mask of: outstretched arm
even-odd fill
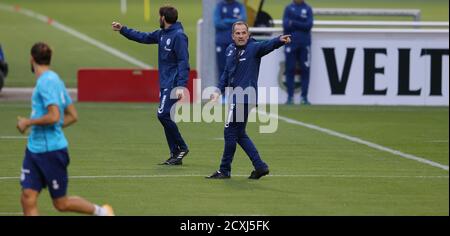
[[[259,43],[258,48],[258,54],[257,52],[258,57],[262,57],[279,48],[286,44],[289,44],[291,41],[290,37],[292,36],[290,35],[282,35],[282,36],[274,38],[274,39],[266,41]]]
[[[152,32],[141,32],[127,27],[118,22],[112,22],[112,27],[113,31],[119,31],[122,35],[130,40],[145,44],[157,44],[159,41],[159,36],[160,30],[159,30]]]

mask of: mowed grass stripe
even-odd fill
[[[263,178],[269,178],[273,177],[278,178],[388,178],[386,179],[393,178],[391,179],[400,178],[410,178],[427,179],[427,178],[434,179],[432,178],[442,179],[449,178],[449,176],[383,176],[361,175],[300,175],[302,174],[296,175],[270,174]],[[69,179],[124,179],[157,178],[174,178],[197,177],[205,177],[205,174],[184,174],[182,175],[117,175],[95,176],[70,176]],[[0,177],[0,180],[15,180],[19,179],[19,177]],[[248,177],[248,175],[242,174],[233,174],[233,177]],[[216,180],[208,180],[211,181],[218,181]]]
[[[153,67],[123,52],[109,46],[80,32],[48,17],[49,16],[42,15],[27,9],[19,8],[17,10],[12,6],[6,4],[0,3],[0,10],[8,11],[12,12],[16,12],[48,24],[58,29],[59,30],[71,35],[83,41],[109,53],[110,54],[141,68],[145,69],[149,69],[153,68]]]
[[[306,123],[286,117],[281,116],[276,114],[270,114],[260,111],[260,113],[277,119],[282,120],[288,123],[301,126],[327,134],[331,136],[337,137],[343,139],[356,143],[364,145],[377,150],[387,152],[400,157],[412,160],[425,164],[445,170],[449,172],[449,166],[444,165],[421,157],[416,156],[396,150],[374,143],[355,137],[318,126]]]

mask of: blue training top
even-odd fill
[[[229,45],[229,44],[233,43],[232,36],[232,26],[235,22],[240,21],[247,22],[247,16],[245,7],[240,3],[236,1],[226,2],[228,1],[223,1],[218,3],[215,9],[214,14],[214,21],[216,32],[216,44],[225,44]]]
[[[27,146],[30,151],[34,153],[42,153],[54,151],[67,148],[68,144],[63,132],[62,127],[64,123],[64,111],[72,102],[72,101],[65,87],[64,83],[55,72],[49,70],[42,74],[38,79],[32,95],[32,110],[30,118],[33,119],[41,118],[48,113],[48,106],[53,105],[57,105],[60,113],[60,120],[56,124],[41,126],[35,125],[31,127],[31,132],[28,138],[28,144]]]
[[[280,36],[267,41],[258,42],[254,39],[250,38],[247,44],[243,46],[238,46],[234,43],[229,46],[226,51],[226,65],[225,70],[221,76],[218,87],[223,95],[227,86],[234,89],[239,88],[243,90],[250,88],[254,89],[255,93],[250,96],[245,96],[244,101],[236,101],[240,103],[257,104],[258,79],[261,61],[262,57],[283,46],[284,42],[280,41]]]
[[[293,3],[287,6],[285,9],[283,17],[283,22],[284,34],[288,34],[292,35],[292,41],[291,46],[295,47],[298,46],[307,46],[311,45],[311,30],[313,26],[313,11],[311,7],[304,2],[300,4]]]
[[[127,38],[134,41],[145,44],[159,44],[158,56],[160,89],[171,89],[175,87],[186,87],[188,82],[190,69],[189,62],[188,39],[184,31],[181,23],[176,22],[167,29],[158,30],[153,32],[142,32],[123,26],[120,33]]]

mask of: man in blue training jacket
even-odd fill
[[[181,135],[176,124],[171,118],[171,108],[179,100],[183,99],[184,95],[184,90],[188,82],[190,68],[189,63],[188,40],[181,23],[177,21],[178,19],[178,12],[174,7],[168,6],[164,6],[159,9],[160,19],[160,29],[153,32],[141,32],[127,27],[117,22],[112,22],[112,27],[114,31],[119,31],[122,35],[130,40],[145,44],[159,44],[158,62],[159,66],[160,94],[160,104],[157,113],[158,118],[163,126],[170,151],[170,157],[162,165],[182,165],[182,160],[189,152],[188,147]],[[171,98],[171,91],[175,89],[176,98]]]
[[[232,35],[232,26],[235,22],[240,21],[247,21],[247,17],[246,10],[243,4],[235,0],[223,0],[217,4],[214,13],[214,22],[216,31],[216,35],[215,39],[216,43],[216,55],[217,59],[218,71],[219,79],[222,74],[224,70],[226,61],[226,57],[225,52],[226,48],[233,42],[231,35]]]
[[[310,77],[311,51],[311,30],[313,26],[313,12],[311,7],[302,0],[294,0],[292,4],[288,5],[284,11],[283,22],[284,33],[292,35],[292,43],[285,48],[286,60],[286,80],[288,92],[288,97],[287,104],[293,104],[293,99],[295,87],[294,82],[297,62],[300,64],[301,88],[301,104],[310,105],[308,98],[308,93]]]
[[[251,160],[255,170],[251,172],[249,179],[258,179],[268,174],[269,170],[268,166],[261,158],[255,146],[245,131],[249,114],[252,108],[257,105],[257,85],[261,58],[276,49],[290,42],[290,35],[281,36],[265,42],[258,42],[250,37],[248,30],[248,25],[244,22],[236,22],[232,28],[232,32],[234,43],[229,46],[226,51],[227,60],[225,70],[221,77],[219,84],[219,91],[212,94],[211,98],[213,102],[217,101],[221,93],[224,94],[226,87],[230,87],[234,90],[231,96],[229,112],[224,131],[225,147],[222,158],[220,169],[206,178],[213,179],[228,179],[231,175],[231,165],[236,149],[237,142],[242,147]]]

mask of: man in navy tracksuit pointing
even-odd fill
[[[232,30],[232,35],[234,43],[229,46],[226,51],[227,56],[225,70],[219,82],[219,91],[212,94],[211,99],[215,102],[219,99],[220,93],[224,94],[226,87],[230,87],[234,90],[231,96],[228,117],[225,126],[224,134],[225,142],[225,146],[220,167],[220,169],[206,178],[215,179],[226,179],[231,177],[231,165],[236,149],[237,143],[241,146],[249,157],[255,169],[248,178],[253,179],[258,179],[269,173],[268,165],[262,160],[255,146],[245,131],[250,111],[253,107],[257,105],[257,85],[261,58],[276,49],[286,44],[290,43],[290,35],[281,36],[265,42],[258,42],[250,37],[247,24],[241,21],[234,23]]]
[[[189,63],[188,39],[184,32],[182,25],[178,20],[178,12],[174,7],[168,6],[160,7],[160,25],[161,29],[153,32],[141,32],[127,27],[117,22],[112,23],[113,30],[118,31],[127,38],[134,41],[145,44],[159,44],[158,62],[159,66],[160,94],[160,104],[157,112],[158,118],[163,126],[170,151],[170,156],[168,160],[162,163],[166,165],[182,165],[182,160],[189,152],[188,147],[182,137],[176,124],[171,118],[171,108],[176,102],[184,97],[184,89],[187,85],[190,68]],[[171,93],[173,89],[176,94],[176,98],[171,98]]]

